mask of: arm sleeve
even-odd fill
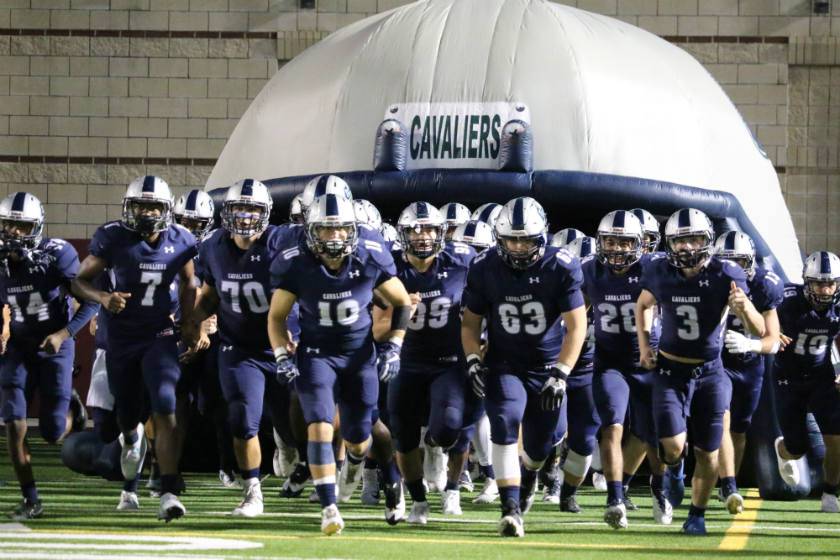
[[[482,267],[478,266],[471,266],[467,275],[467,281],[463,296],[464,306],[472,312],[482,316],[487,314],[490,306],[482,289],[481,272]]]
[[[583,275],[579,259],[562,251],[558,251],[557,256],[557,272],[559,272],[558,294],[559,304],[559,309],[561,313],[566,312],[584,305],[583,295],[581,289],[583,282]]]
[[[281,289],[297,295],[299,292],[298,280],[294,265],[295,260],[297,253],[290,253],[286,252],[278,254],[271,264],[270,271],[270,282],[272,290]]]
[[[204,282],[210,286],[215,287],[216,283],[210,264],[210,260],[212,257],[208,242],[202,243],[199,248],[198,256],[196,260],[196,275]]]

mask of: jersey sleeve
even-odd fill
[[[111,267],[114,247],[114,240],[115,234],[120,226],[113,222],[99,227],[94,234],[89,245],[89,253],[94,256],[104,260],[107,266]]]
[[[467,283],[463,295],[464,306],[472,312],[478,315],[486,315],[489,311],[490,304],[483,290],[482,271],[484,267],[480,265],[484,260],[484,253],[473,260],[467,275]]]
[[[369,256],[369,261],[373,266],[376,272],[375,288],[397,275],[397,269],[392,253],[387,250],[385,245],[372,240],[367,239],[363,241],[365,249]]]
[[[663,258],[655,256],[644,258],[640,260],[642,274],[639,283],[640,287],[654,295],[655,298],[659,299],[657,293],[658,289],[657,280],[661,271],[656,270],[660,266],[659,263],[663,262]]]
[[[747,281],[745,272],[741,267],[729,260],[721,260],[723,273],[740,288],[748,295],[750,291]]]
[[[580,260],[566,251],[562,249],[556,253],[556,271],[559,272],[557,290],[557,294],[559,301],[559,310],[562,313],[575,309],[584,305],[584,301],[582,292],[583,278],[583,274],[581,268]]]
[[[212,242],[215,246],[215,236],[213,236],[199,246],[198,252],[198,256],[195,262],[196,271],[195,269],[196,276],[200,278],[203,282],[210,286],[215,287],[216,281],[212,273],[211,260],[213,257],[213,253],[209,246]]]
[[[50,240],[50,245],[48,245],[52,254],[55,258],[54,269],[57,275],[68,284],[77,276],[80,265],[77,250],[70,244],[63,240]]]
[[[781,304],[784,298],[784,286],[781,280],[773,272],[768,272],[762,280],[762,292],[761,297],[757,297],[757,294],[753,294],[755,306],[759,312],[763,312],[778,308]]]
[[[298,280],[299,275],[295,270],[295,263],[300,256],[300,248],[294,247],[277,254],[270,267],[270,282],[272,290],[281,289],[289,292],[298,296],[299,290]]]

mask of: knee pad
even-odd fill
[[[42,438],[49,444],[56,444],[64,434],[66,430],[66,415],[52,414],[54,415],[42,415],[39,421],[39,430]]]
[[[503,445],[507,445],[518,442],[519,436],[519,427],[518,423],[502,414],[496,414],[490,417],[491,433],[491,440],[494,444]]]
[[[235,438],[243,440],[249,439],[255,436],[257,432],[259,419],[258,418],[256,427],[251,426],[251,420],[248,416],[248,412],[246,404],[240,400],[236,400],[228,402],[228,416],[231,435]]]
[[[674,466],[679,465],[684,458],[686,454],[686,446],[684,445],[682,450],[678,457],[675,461],[671,462],[666,460],[666,451],[662,443],[660,441],[658,444],[658,455],[661,462],[668,466]]]
[[[592,463],[592,455],[581,455],[569,449],[563,466],[563,470],[574,476],[581,478],[585,477]]]
[[[341,410],[341,424],[340,429],[343,440],[353,443],[361,443],[367,441],[371,434],[372,424],[371,414],[360,413],[351,410],[346,407]]]
[[[523,448],[522,455],[522,462],[525,467],[530,470],[535,471],[539,470],[543,465],[545,463],[545,459],[539,460],[532,459]]]

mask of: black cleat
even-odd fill
[[[623,501],[625,505],[626,510],[629,511],[637,511],[639,507],[635,505],[627,493],[627,489],[625,489],[624,499]]]
[[[280,497],[289,498],[295,498],[301,495],[307,482],[311,475],[307,463],[299,462],[295,466],[291,474],[284,483],[280,491]]]
[[[560,512],[566,512],[576,514],[581,513],[582,509],[578,504],[574,495],[565,498],[561,498],[560,503]]]
[[[502,516],[498,525],[499,534],[504,537],[524,537],[524,524],[519,506],[514,499],[508,499],[502,507]]]
[[[32,502],[24,498],[13,511],[8,514],[8,517],[13,520],[20,521],[40,518],[43,513],[43,507],[40,499]]]
[[[71,430],[73,432],[80,432],[85,430],[88,418],[88,414],[86,408],[77,391],[74,388],[71,393],[69,408],[72,414],[73,420],[72,419]]]

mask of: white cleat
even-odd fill
[[[426,525],[427,524],[430,511],[430,507],[428,502],[415,502],[407,518],[407,523],[412,524]]]
[[[454,515],[458,516],[463,514],[460,504],[460,490],[446,490],[443,495],[442,503],[443,515]]]
[[[243,499],[237,507],[232,512],[232,516],[237,517],[243,517],[252,518],[263,514],[264,508],[263,496],[261,490],[261,485],[259,483],[251,485],[243,491]]]
[[[725,502],[725,506],[728,512],[733,515],[739,514],[744,511],[744,499],[739,493],[735,492],[726,497]]]
[[[840,513],[840,503],[837,496],[827,493],[823,493],[821,499],[821,511],[825,513]]]
[[[445,489],[447,480],[447,463],[448,459],[446,454],[440,446],[427,446],[425,448],[424,461],[424,479],[428,482],[429,492],[438,492],[443,493]]]
[[[117,438],[122,448],[120,458],[121,471],[125,480],[133,480],[142,469],[143,463],[147,450],[147,443],[144,431],[143,424],[139,423],[136,428],[137,440],[133,445],[125,445],[124,436],[121,432]]]
[[[390,525],[396,525],[405,519],[406,504],[402,484],[400,481],[390,485],[385,484],[385,520]]]
[[[322,513],[321,529],[324,534],[328,536],[336,535],[340,534],[344,527],[344,522],[336,505],[333,504],[323,508]]]
[[[611,505],[606,508],[604,515],[604,521],[615,530],[628,528],[628,524],[625,505],[621,503],[619,504]]]
[[[140,507],[138,496],[135,492],[122,491],[121,493],[120,500],[116,508],[117,511],[126,511],[130,512],[135,511],[139,511]]]
[[[379,504],[380,496],[379,480],[378,469],[372,469],[364,468],[362,471],[362,489],[360,499],[362,504],[374,506]]]
[[[158,514],[158,519],[163,520],[168,523],[174,519],[178,519],[186,514],[186,509],[180,501],[177,496],[171,493],[165,493],[160,496],[160,504]]]
[[[361,480],[362,474],[362,463],[352,463],[349,459],[344,461],[339,474],[337,492],[338,490],[338,501],[341,503],[349,502],[358,485]]]
[[[602,492],[607,492],[607,482],[605,477],[602,473],[596,472],[592,472],[592,483],[595,490]]]
[[[499,496],[498,486],[495,479],[488,479],[485,480],[484,486],[481,492],[472,502],[476,504],[489,504],[494,502]]]
[[[784,482],[790,486],[797,486],[800,481],[800,475],[798,467],[795,460],[789,460],[782,458],[779,450],[779,446],[782,442],[784,438],[781,436],[775,440],[774,445],[777,461],[779,473]]]
[[[275,430],[275,442],[277,445],[273,460],[273,468],[275,475],[280,478],[284,478],[290,476],[297,462],[299,462],[298,453],[296,449],[285,444],[279,437]]]
[[[659,498],[652,490],[651,492],[653,517],[656,523],[663,525],[671,525],[673,520],[673,508],[671,503],[660,493]],[[625,516],[625,528],[626,526],[626,514]]]
[[[242,489],[242,485],[241,481],[237,479],[235,475],[231,475],[227,473],[223,470],[219,470],[219,480],[221,484],[224,488],[235,489]]]

